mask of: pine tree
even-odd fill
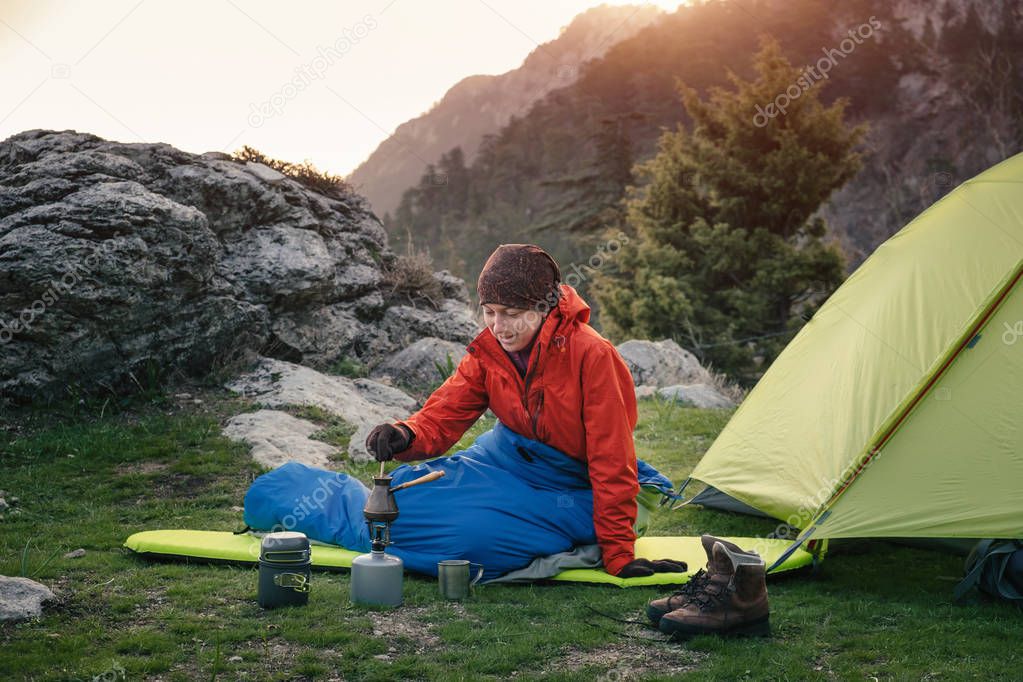
[[[820,206],[860,168],[860,157],[852,150],[865,133],[864,127],[850,128],[844,123],[845,100],[824,108],[811,76],[787,62],[774,39],[767,39],[755,59],[756,79],[748,83],[729,73],[734,91],[712,88],[706,100],[680,82],[678,88],[693,127],[663,134],[656,157],[637,167],[643,185],[629,189],[625,202],[629,232],[635,235],[596,278],[594,292],[603,312],[603,331],[613,337],[673,338],[717,368],[746,381],[755,377],[758,358],[769,362],[843,277],[844,263],[838,248],[826,242],[825,221],[814,215]],[[788,91],[784,114],[767,106],[782,104]]]

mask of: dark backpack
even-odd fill
[[[979,541],[967,558],[965,564],[965,577],[956,587],[954,591],[955,602],[961,602],[964,596],[975,586],[981,591],[995,597],[1008,600],[1023,606],[1023,540],[990,540]]]

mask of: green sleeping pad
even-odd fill
[[[260,537],[250,534],[234,534],[230,532],[191,530],[154,530],[135,533],[125,541],[124,546],[145,558],[258,564],[260,550]],[[655,559],[665,558],[686,561],[691,574],[706,565],[706,556],[699,537],[656,537],[646,536],[638,539],[635,546],[636,557]],[[610,575],[600,569],[568,569],[549,579],[557,581],[612,584],[621,587],[652,585],[676,585],[687,581],[690,574],[664,573],[635,578],[621,578]],[[341,547],[313,542],[312,547],[312,565],[324,569],[349,569],[353,559],[361,554]],[[729,537],[724,538],[746,549],[753,549],[762,555],[769,566],[792,544],[789,540]],[[788,571],[812,565],[813,556],[800,547],[771,574]]]

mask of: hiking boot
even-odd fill
[[[726,560],[725,565],[715,561],[713,554],[713,547],[718,541],[731,551],[738,554],[745,554],[759,558],[755,552],[746,552],[733,543],[715,537],[704,533],[700,539],[708,559],[706,570],[700,568],[681,589],[666,597],[654,600],[649,603],[646,612],[648,617],[654,625],[658,625],[662,617],[666,614],[683,607],[696,594],[703,590],[711,576],[724,570],[731,574],[731,562]]]
[[[703,568],[696,573],[679,590],[666,597],[653,600],[648,605],[646,611],[648,618],[657,626],[664,615],[680,608],[690,601],[693,596],[704,589],[710,576]]]
[[[719,541],[713,545],[712,558],[709,565],[720,569],[709,577],[703,589],[691,596],[683,606],[664,615],[659,622],[659,630],[677,640],[701,634],[717,634],[726,636],[745,635],[765,636],[770,634],[768,597],[766,586],[766,566],[764,560],[754,553],[733,551]]]

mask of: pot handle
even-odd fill
[[[446,472],[442,470],[434,471],[419,478],[403,483],[389,490],[393,493],[406,488],[436,480],[445,476]]]
[[[470,567],[475,566],[479,566],[479,569],[475,578],[470,581],[470,587],[476,585],[479,580],[483,577],[484,571],[484,567],[482,564],[470,563]]]

